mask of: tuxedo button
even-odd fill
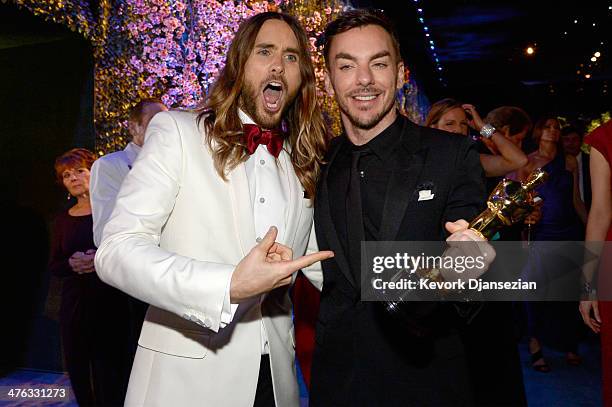
[[[360,171],[359,174],[361,178],[364,178],[365,175],[364,171]]]
[[[260,165],[263,165],[261,166],[265,165],[265,160],[263,159],[260,160]]]
[[[261,237],[257,237],[256,240],[257,243],[260,243],[262,239]]]
[[[259,200],[260,203],[265,203],[265,198],[263,197],[262,196]]]

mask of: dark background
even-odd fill
[[[612,73],[610,61],[612,16],[612,2],[600,0],[577,1],[515,0],[496,1],[482,0],[469,1],[465,0],[411,0],[407,1],[352,1],[353,5],[383,9],[394,21],[399,34],[404,60],[431,103],[445,97],[452,97],[475,104],[482,116],[499,105],[514,105],[522,107],[535,119],[545,113],[557,113],[572,119],[594,117],[612,109],[612,105],[608,88]],[[597,50],[602,54],[596,64],[591,63],[590,59]],[[534,56],[526,56],[525,49],[536,44]],[[443,70],[438,72],[433,55],[435,50]],[[430,38],[425,37],[424,25],[429,28]],[[436,49],[432,51],[428,40],[433,40]],[[585,72],[592,75],[589,80],[584,77]],[[423,24],[418,20],[421,15],[425,19]]]
[[[0,161],[2,165],[0,180],[3,240],[2,253],[3,276],[0,293],[5,345],[0,356],[0,373],[18,365],[51,370],[62,370],[57,319],[59,304],[59,283],[46,272],[51,223],[55,214],[69,205],[65,190],[55,183],[54,158],[73,147],[94,148],[93,115],[93,63],[88,43],[79,36],[61,25],[46,23],[40,18],[11,4],[0,3]]]

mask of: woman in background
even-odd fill
[[[61,155],[55,161],[56,180],[68,191],[68,199],[76,198],[76,203],[66,211],[58,214],[55,221],[49,267],[50,271],[62,279],[62,290],[60,312],[60,325],[64,360],[78,404],[82,406],[99,405],[122,405],[129,376],[129,366],[125,366],[127,348],[124,298],[114,289],[100,281],[94,270],[94,257],[96,250],[93,240],[93,227],[89,194],[90,168],[96,158],[94,152],[77,147]]]
[[[591,207],[588,218],[585,241],[593,242],[597,245],[604,241],[612,241],[612,120],[594,130],[585,138],[585,142],[591,145],[590,164],[592,199]],[[612,407],[612,301],[608,301],[612,298],[612,248],[608,242],[606,248],[601,254],[599,269],[598,297],[605,300],[597,301],[596,297],[591,300],[582,301],[580,305],[580,312],[585,323],[596,333],[600,333],[602,348],[602,372],[603,406]],[[586,285],[584,294],[590,294],[590,286]],[[588,275],[586,281],[591,282],[592,275]]]
[[[461,135],[469,136],[469,127],[480,133],[485,124],[473,105],[461,103],[453,99],[445,98],[433,104],[424,124],[427,127],[436,128]],[[509,139],[509,131],[507,127],[498,129],[488,138],[483,137],[483,141],[493,154],[480,154],[481,163],[487,177],[494,177],[503,176],[527,164],[527,158],[523,151]]]
[[[578,184],[577,162],[574,156],[564,154],[561,139],[561,125],[555,116],[544,116],[534,125],[533,138],[538,148],[528,156],[530,162],[517,172],[519,180],[524,181],[536,168],[541,168],[548,173],[548,180],[536,189],[539,196],[543,199],[541,220],[532,228],[530,266],[526,272],[530,281],[540,281],[539,287],[550,287],[552,282],[569,284],[563,294],[569,296],[572,289],[579,286],[579,271],[575,270],[571,262],[563,261],[564,255],[573,255],[566,251],[572,248],[567,245],[554,246],[541,242],[554,241],[581,241],[584,237],[584,225],[580,219],[586,218],[586,209],[579,195]],[[541,341],[545,332],[566,354],[566,362],[571,365],[581,364],[581,359],[578,355],[578,347],[580,327],[579,322],[575,317],[576,303],[557,301],[555,302],[526,302],[527,309],[529,344],[532,366],[535,370],[544,373],[549,372],[550,368],[543,357]]]

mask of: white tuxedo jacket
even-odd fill
[[[271,291],[262,303],[259,297],[239,305],[229,326],[221,327],[221,312],[234,268],[256,243],[253,216],[246,173],[243,163],[229,174],[227,182],[221,179],[214,168],[212,158],[194,113],[172,111],[157,114],[148,126],[146,143],[120,189],[113,212],[104,230],[103,239],[95,258],[96,270],[102,280],[151,305],[145,319],[131,376],[126,405],[161,406],[252,406],[255,396],[261,353],[261,323],[262,317],[268,339],[276,403],[278,407],[298,405],[298,390],[294,366],[294,342],[291,306],[286,287]],[[296,258],[306,251],[311,230],[313,210],[292,168],[289,155],[284,150],[278,158],[283,162],[291,188],[287,206],[284,244],[293,248]]]
[[[94,162],[91,168],[90,185],[90,197],[92,209],[94,244],[99,247],[102,239],[102,231],[112,212],[119,189],[124,179],[128,173],[142,147],[130,142],[124,150],[118,151],[102,156]]]

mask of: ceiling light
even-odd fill
[[[531,47],[527,47],[526,52],[529,56],[530,55],[534,54],[535,51],[533,47],[529,46]]]
[[[592,78],[591,77],[591,75],[589,74],[585,74],[585,78],[588,79]]]
[[[599,51],[594,53],[594,57],[598,58],[602,55],[601,54]]]
[[[590,60],[593,62],[596,62],[597,61],[597,57],[593,56]]]

